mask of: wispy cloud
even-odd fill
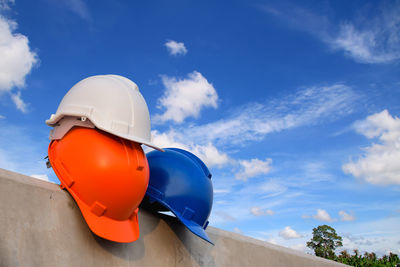
[[[331,28],[331,23],[328,17],[322,14],[315,13],[310,10],[301,7],[284,1],[283,1],[278,4],[280,5],[273,6],[266,4],[259,5],[258,7],[262,10],[268,14],[276,17],[286,24],[288,26],[292,28],[306,32],[324,40],[329,37],[328,33]]]
[[[164,94],[158,101],[158,108],[166,110],[163,114],[158,114],[154,116],[154,121],[160,123],[165,122],[170,120],[176,123],[181,123],[188,117],[198,117],[202,108],[207,107],[217,108],[218,104],[218,95],[213,85],[207,81],[207,79],[200,73],[196,71],[188,74],[188,77],[184,79],[178,79],[174,77],[162,76],[162,81],[165,88]]]
[[[0,0],[0,10],[7,10],[11,9],[10,6],[11,5],[15,4],[15,0]]]
[[[11,98],[15,105],[16,105],[17,109],[25,113],[28,111],[27,108],[28,105],[25,103],[21,97],[21,92],[19,91],[15,93],[11,93]]]
[[[324,181],[324,182],[333,180],[335,178],[327,170],[328,165],[326,162],[313,160],[313,161],[306,162],[301,166],[301,170],[304,174],[303,175],[308,178],[306,179],[308,180],[312,180],[313,182],[318,181]]]
[[[213,212],[214,218],[214,223],[219,223],[228,221],[231,222],[236,221],[236,218],[232,216],[232,215],[227,212],[219,210],[220,211],[217,211]]]
[[[230,192],[230,190],[228,189],[218,189],[214,188],[213,190],[214,194],[225,194]]]
[[[340,27],[339,34],[330,41],[331,45],[335,48],[344,50],[347,55],[357,61],[363,63],[388,63],[400,59],[400,1],[395,1],[390,4],[387,2],[380,7],[380,12],[373,17],[362,15],[362,19],[356,22],[343,22]]]
[[[224,188],[230,192],[227,194],[215,194],[214,198],[216,205],[214,205],[212,213],[210,217],[210,222],[215,225],[218,226],[231,223],[231,220],[225,220],[214,212],[221,212],[229,214],[239,223],[245,221],[255,219],[255,215],[258,220],[262,220],[262,217],[268,217],[274,215],[278,209],[281,214],[282,208],[286,205],[296,203],[302,203],[301,199],[304,197],[298,188],[290,188],[290,190],[277,181],[269,181],[265,179],[260,179],[250,183],[243,183],[231,177],[227,174],[224,176],[217,172],[215,175],[214,184],[217,188]],[[274,219],[278,218],[276,215]]]
[[[262,192],[263,198],[268,198],[277,196],[282,194],[287,191],[288,188],[281,182],[272,179],[259,185],[259,191]]]
[[[70,1],[66,1],[68,7],[74,12],[79,15],[82,19],[88,20],[92,19],[91,18],[88,8],[86,4],[83,0],[68,0]]]
[[[364,148],[365,153],[356,161],[351,160],[350,162],[342,166],[343,171],[356,177],[357,178],[373,184],[400,184],[400,118],[391,116],[387,110],[369,116],[364,120],[355,123],[354,127],[356,131],[370,139],[379,141],[376,143],[372,143],[371,146]]]
[[[152,130],[153,142],[162,147],[177,147],[191,151],[211,166],[222,166],[235,163],[235,176],[244,180],[263,174],[267,174],[270,170],[272,160],[269,158],[261,160],[256,158],[250,159],[234,159],[225,151],[232,147],[244,146],[246,142],[259,141],[269,134],[307,125],[315,125],[336,119],[351,113],[356,105],[359,96],[349,87],[343,84],[336,84],[328,86],[318,86],[303,88],[292,94],[279,99],[273,99],[263,103],[254,103],[242,106],[231,112],[232,115],[227,118],[201,125],[189,124],[171,126],[166,131]],[[308,171],[311,175],[316,175],[320,179],[330,179],[319,175],[321,166],[309,166]]]
[[[400,12],[400,1],[394,1],[392,2],[384,1],[378,9],[372,10],[376,14],[372,15],[366,7],[359,9],[360,11],[356,19],[350,21],[344,20],[337,23],[323,14],[316,14],[311,11],[297,6],[291,5],[277,7],[263,6],[259,6],[262,10],[285,21],[288,25],[299,30],[307,32],[324,42],[330,47],[335,50],[344,51],[345,55],[361,63],[388,63],[400,59],[400,18],[398,15]]]
[[[343,249],[347,249],[351,250],[355,248],[359,249],[362,254],[365,251],[373,251],[379,255],[387,254],[387,248],[398,248],[399,233],[398,232],[398,225],[400,225],[400,219],[399,215],[394,217],[378,218],[366,221],[363,220],[355,221],[351,223],[343,225],[339,233],[343,238]]]
[[[175,56],[180,55],[184,55],[188,52],[186,46],[185,48],[185,44],[182,42],[177,42],[173,40],[169,40],[164,44],[170,54],[171,55]]]
[[[52,1],[56,4],[65,7],[78,16],[82,19],[87,21],[91,21],[92,19],[89,9],[85,0],[63,0],[61,1]]]
[[[182,143],[188,143],[189,140],[199,144],[205,144],[211,142],[215,145],[233,146],[242,145],[248,141],[260,141],[268,134],[307,125],[314,125],[341,117],[351,113],[359,96],[350,87],[343,84],[335,84],[328,86],[317,86],[301,89],[296,92],[281,99],[275,99],[262,103],[253,103],[242,106],[231,112],[233,116],[210,123],[201,125],[191,125],[180,128],[175,126],[173,131],[174,139]]]
[[[51,177],[55,177],[51,170],[46,168],[46,166],[44,158],[47,154],[48,139],[46,133],[41,134],[42,138],[33,138],[33,132],[32,128],[26,128],[14,125],[4,120],[0,121],[0,167],[9,170],[32,176],[33,173],[36,178],[40,178]]]
[[[352,112],[354,106],[353,102],[357,97],[351,88],[342,84],[337,84],[329,86],[319,86],[302,89],[295,93],[278,100],[272,100],[264,104],[258,103],[249,104],[241,107],[234,113],[232,117],[204,125],[190,128],[185,132],[191,131],[199,139],[215,140],[217,143],[237,145],[247,141],[261,140],[268,134],[306,125],[314,125],[319,123],[323,120],[336,118]]]
[[[68,11],[79,17],[83,20],[87,22],[92,22],[92,16],[89,8],[86,0],[46,0],[48,1],[52,4],[58,8],[63,10]]]
[[[0,95],[5,92],[9,92],[13,101],[19,110],[26,112],[26,105],[22,99],[20,91],[12,93],[14,89],[18,90],[25,87],[25,81],[26,77],[31,71],[34,65],[38,62],[38,58],[35,52],[31,51],[27,37],[19,33],[15,33],[17,26],[16,22],[0,16],[0,62]]]

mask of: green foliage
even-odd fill
[[[314,250],[315,255],[321,257],[329,259],[335,259],[336,255],[335,254],[335,249],[342,246],[342,238],[337,234],[335,229],[327,225],[322,225],[313,229],[313,236],[311,240],[307,243],[307,247],[308,247]]]
[[[381,258],[377,258],[375,253],[371,253],[365,252],[364,255],[359,255],[358,250],[354,250],[354,255],[350,255],[346,250],[340,252],[339,256],[335,257],[335,261],[349,265],[353,266],[362,267],[391,267],[400,266],[400,260],[397,254],[390,253],[389,256],[385,255]]]
[[[387,255],[382,256],[382,258],[377,258],[376,254],[372,252],[372,253],[365,252],[362,256],[357,249],[353,250],[353,255],[349,254],[346,250],[341,251],[338,256],[335,253],[335,249],[342,246],[342,238],[336,233],[335,229],[327,225],[322,225],[313,229],[313,236],[311,240],[307,243],[307,247],[308,247],[314,250],[316,256],[318,256],[336,261],[345,264],[358,267],[400,267],[400,260],[397,254],[390,253],[387,257]]]

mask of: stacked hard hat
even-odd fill
[[[129,79],[116,75],[99,75],[84,79],[71,88],[62,100],[56,112],[45,123],[55,128],[50,132],[49,161],[61,183],[61,187],[67,189],[77,203],[90,229],[97,235],[106,239],[118,242],[133,242],[139,237],[138,212],[138,207],[144,196],[149,182],[149,168],[147,160],[140,144],[144,144],[161,151],[163,151],[151,142],[150,125],[150,119],[147,105],[136,84]]]
[[[197,157],[188,151],[176,148],[166,148],[165,152],[155,151],[146,154],[150,170],[150,176],[149,185],[142,206],[155,211],[171,211],[191,232],[212,244],[212,243],[205,231],[208,224],[208,218],[211,211],[213,199],[213,189],[211,179],[211,174],[205,164]]]

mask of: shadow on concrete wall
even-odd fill
[[[160,222],[160,218],[151,215],[145,211],[140,213],[139,217],[139,221],[140,235],[139,239],[134,242],[128,243],[120,243],[111,241],[100,237],[96,235],[91,231],[79,209],[78,205],[72,197],[67,190],[62,190],[68,193],[69,199],[68,204],[69,208],[74,209],[79,212],[79,216],[82,223],[83,228],[82,234],[86,234],[90,233],[92,237],[100,247],[108,252],[113,255],[127,261],[137,261],[145,257],[145,247],[144,240],[145,236],[150,234],[156,229]],[[147,223],[141,223],[140,216],[146,217],[144,221]]]
[[[200,266],[216,266],[214,258],[210,256],[214,246],[202,239],[198,237],[188,230],[176,217],[160,214],[160,216],[167,224],[175,234],[180,241],[183,246],[178,247],[177,256],[182,258],[186,257],[186,251],[194,261]],[[185,252],[181,251],[184,247]],[[209,255],[206,258],[205,255]]]

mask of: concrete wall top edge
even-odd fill
[[[6,179],[12,180],[16,182],[22,183],[51,190],[54,191],[59,189],[59,185],[54,183],[42,180],[22,174],[11,171],[1,168],[0,169],[0,177]]]
[[[207,231],[216,246],[211,245],[195,236],[174,218],[155,214],[144,210],[140,210],[139,217],[140,237],[136,242],[125,244],[116,243],[96,237],[87,226],[74,200],[65,190],[61,190],[58,185],[6,170],[0,168],[0,209],[3,213],[0,217],[0,266],[153,266],[301,266],[347,266],[338,263],[294,250],[212,227],[208,227]]]

